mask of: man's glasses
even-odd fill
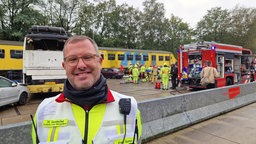
[[[99,57],[99,55],[93,54],[88,54],[84,55],[80,57],[73,55],[65,57],[64,60],[69,66],[75,66],[77,65],[80,58],[81,58],[84,64],[87,64],[93,61],[93,59],[94,61],[96,57]]]

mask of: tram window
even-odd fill
[[[163,61],[163,56],[159,56],[159,61]]]
[[[124,60],[124,54],[118,54],[118,60]]]
[[[141,60],[141,55],[135,55],[135,59],[137,60]]]
[[[115,60],[115,54],[108,54],[108,60]]]
[[[148,55],[143,55],[143,61],[148,61]]]
[[[165,56],[165,61],[169,61],[170,60],[170,56]]]
[[[133,55],[129,55],[131,54],[127,55],[127,60],[133,60]]]
[[[103,61],[104,59],[104,54],[101,54],[101,57]]]
[[[156,55],[152,55],[152,60],[155,61],[156,59]]]
[[[13,58],[18,59],[22,59],[23,57],[22,50],[11,50],[10,53],[10,57]]]
[[[0,49],[0,58],[4,58],[5,56],[5,50],[4,49]]]

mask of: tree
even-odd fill
[[[3,30],[5,29],[6,23],[5,25],[6,21],[5,19],[6,15],[5,17],[6,9],[4,9],[4,5],[0,4],[0,39],[3,39],[4,38],[3,34],[4,36],[4,31]]]
[[[88,3],[83,3],[80,8],[78,15],[78,19],[72,32],[76,34],[85,35],[86,35],[92,38],[93,39],[95,39],[96,31],[97,28],[96,23],[97,19],[95,9],[96,9],[94,4],[92,3],[86,2]]]
[[[86,34],[90,36],[97,42],[99,46],[111,47],[134,48],[136,47],[136,34],[134,34],[138,31],[136,26],[136,22],[140,13],[140,12],[132,7],[128,7],[128,4],[116,5],[116,0],[110,0],[108,1],[98,2],[97,4],[91,3],[84,4],[79,14],[79,20],[77,24],[77,31],[79,29]]]
[[[199,40],[211,41],[220,42],[224,42],[226,38],[227,34],[228,25],[230,20],[230,14],[227,9],[222,10],[221,7],[216,7],[207,11],[207,13],[203,18],[202,20],[198,22],[195,32]]]
[[[255,54],[256,52],[256,11],[255,13],[256,9],[253,9],[254,17],[253,16],[252,21],[248,27],[249,27],[249,28],[248,32],[246,36],[247,40],[247,42],[244,47],[251,49]]]
[[[47,17],[49,21],[48,25],[55,26],[63,27],[68,33],[72,33],[72,31],[78,20],[78,12],[83,1],[84,2],[86,3],[88,1],[72,0],[48,0],[43,3],[42,3],[40,7],[45,16]]]
[[[252,46],[253,45],[249,44],[249,41],[253,42],[252,38],[253,39],[255,39],[251,36],[255,35],[251,32],[255,31],[254,32],[256,31],[254,26],[256,17],[256,11],[255,9],[239,7],[237,5],[231,12],[231,20],[229,24],[230,25],[229,32],[232,37],[230,40],[231,43],[237,45],[243,46],[246,47],[250,45]]]
[[[162,47],[163,39],[163,38],[166,34],[165,35],[166,30],[164,26],[165,26],[164,22],[165,20],[165,16],[164,18],[165,12],[164,5],[161,3],[157,3],[156,0],[147,0],[143,2],[144,10],[141,17],[141,23],[140,38],[139,36],[140,41],[140,45],[142,49],[146,49],[163,50],[164,48]]]
[[[119,18],[118,29],[116,29],[118,33],[116,37],[116,39],[118,39],[119,46],[125,48],[130,48],[134,49],[138,48],[137,43],[138,39],[138,35],[140,27],[140,23],[141,16],[140,18],[141,13],[139,10],[132,7],[130,7],[126,4],[124,4],[120,6],[117,6],[117,11],[119,11]]]
[[[1,7],[0,14],[1,26],[2,30],[0,31],[1,33],[1,39],[12,40],[23,40],[23,37],[27,30],[27,23],[29,19],[33,18],[33,16],[38,15],[36,16],[40,15],[38,11],[31,9],[31,7],[32,7],[38,3],[39,3],[39,0],[29,0],[15,1],[5,0],[1,0],[2,5],[0,7]],[[27,17],[25,16],[23,15],[27,15]],[[31,13],[26,13],[29,12]]]
[[[172,14],[170,19],[168,23],[168,39],[167,43],[171,43],[171,53],[172,51],[175,55],[176,54],[179,47],[181,45],[189,43],[192,41],[192,29],[190,28],[189,27],[188,23],[183,22],[182,19],[177,17]]]
[[[99,2],[95,7],[95,14],[96,20],[94,24],[95,30],[94,28],[94,32],[98,35],[97,43],[98,41],[99,46],[104,46],[111,47],[114,43],[115,38],[115,34],[113,31],[113,27],[115,27],[118,22],[118,19],[114,17],[118,17],[119,15],[119,14],[116,10],[116,4],[115,0],[111,0],[107,1]],[[116,21],[111,21],[114,20]]]

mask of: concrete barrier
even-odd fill
[[[142,138],[143,142],[165,135],[189,126],[202,121],[227,112],[243,106],[252,103],[256,101],[256,83],[250,83],[248,84],[231,86],[227,87],[208,90],[199,91],[173,96],[140,102],[139,104],[139,108],[141,112],[143,123],[143,129]],[[31,128],[31,122],[26,122],[13,125],[5,126],[0,127],[0,137],[1,143],[11,143],[28,144],[32,143],[30,134]]]
[[[200,91],[164,98],[145,101],[139,103],[139,108],[141,112],[142,116],[143,126],[143,132],[142,136],[143,142],[145,142],[181,129],[202,121],[227,112],[251,103],[256,102],[256,83],[250,83],[243,85],[238,85],[226,87]]]
[[[19,123],[14,125],[2,126],[0,128],[0,143],[5,144],[32,144],[31,135],[31,122],[26,122],[22,123]]]

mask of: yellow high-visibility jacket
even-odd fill
[[[142,131],[142,123],[140,115],[140,112],[137,107],[137,102],[133,97],[129,97],[113,91],[108,90],[108,99],[106,103],[98,104],[90,109],[86,109],[75,104],[70,103],[69,101],[65,100],[63,93],[55,97],[49,98],[44,100],[39,106],[35,115],[34,120],[36,127],[36,133],[34,128],[32,124],[32,139],[34,144],[38,143],[37,142],[37,135],[40,143],[48,144],[92,144],[111,144],[122,143],[125,134],[124,144],[132,143],[134,141],[135,143],[139,143],[142,141],[140,139]],[[126,118],[126,124],[124,124],[124,115],[119,112],[119,106],[118,101],[123,98],[130,98],[131,102],[131,110],[129,114]]]

